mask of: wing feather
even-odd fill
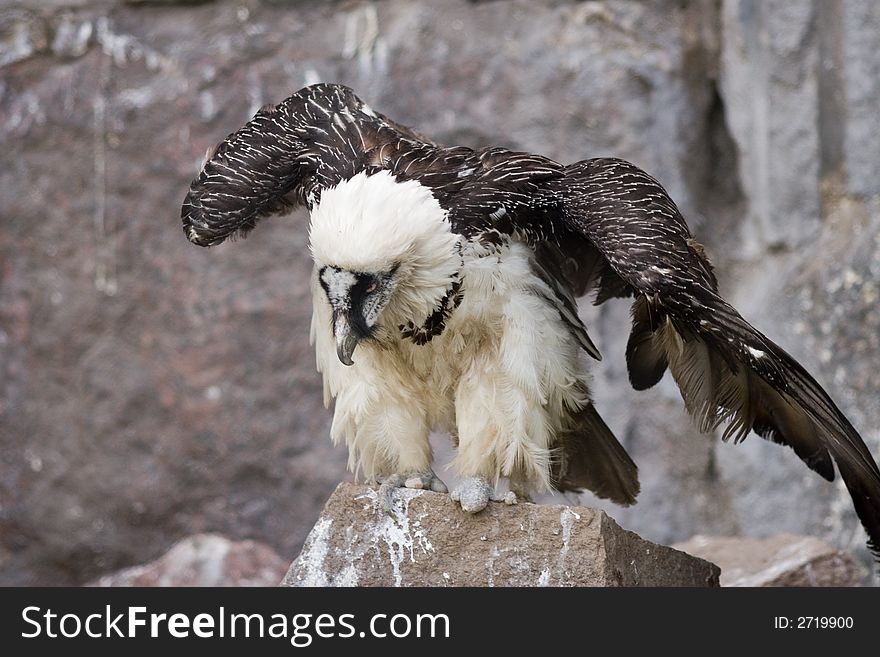
[[[235,235],[245,235],[264,217],[286,212],[299,205],[312,205],[320,196],[321,191],[360,170],[382,166],[393,159],[398,152],[430,152],[436,148],[417,133],[373,111],[347,87],[330,84],[317,84],[302,89],[276,106],[267,105],[242,127],[209,151],[200,173],[192,182],[181,209],[183,228],[190,241],[201,246],[216,245]]]
[[[767,439],[790,446],[807,465],[827,479],[834,479],[833,459],[851,495],[857,513],[868,534],[871,550],[880,551],[880,470],[862,438],[815,379],[791,356],[752,326],[718,294],[713,269],[701,247],[696,243],[676,206],[657,181],[630,163],[614,159],[592,159],[566,167],[564,180],[553,181],[552,193],[563,199],[562,220],[565,226],[595,246],[619,278],[636,293],[633,334],[627,352],[631,380],[636,388],[649,387],[659,379],[666,363],[680,388],[686,407],[704,432],[728,422],[723,438],[741,440],[752,430]],[[659,323],[650,317],[666,318]]]

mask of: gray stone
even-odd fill
[[[397,490],[394,516],[379,511],[375,489],[342,483],[332,495],[282,584],[288,586],[718,586],[718,568],[712,564],[667,547],[653,544],[622,528],[604,512],[592,508],[524,503],[512,506],[492,501],[483,512],[473,515],[462,511],[447,495],[428,491]]]
[[[720,88],[731,132],[738,149],[740,182],[748,200],[748,236],[752,250],[768,248],[792,248],[810,241],[818,230],[820,219],[820,140],[815,128],[819,121],[818,39],[815,24],[814,2],[724,0],[722,26],[724,36],[721,63]]]
[[[849,0],[841,4],[841,29],[839,45],[842,52],[840,64],[844,81],[842,94],[845,99],[843,116],[845,129],[845,161],[848,191],[853,194],[876,197],[880,192],[880,116],[876,110],[880,105],[880,29],[880,4],[871,0]]]
[[[713,562],[721,568],[720,585],[726,587],[756,587],[857,586],[864,578],[867,572],[852,555],[838,550],[815,538],[781,533],[765,538],[724,537],[696,536],[687,541],[676,544],[675,548]]]
[[[34,56],[48,47],[48,35],[46,23],[35,15],[20,9],[4,9],[0,6],[0,68]]]
[[[211,587],[226,586],[239,587],[276,586],[286,569],[286,562],[268,546],[251,540],[233,542],[222,536],[211,534],[200,534],[179,541],[165,554],[153,562],[128,568],[101,577],[86,585],[101,587]]]

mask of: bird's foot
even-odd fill
[[[480,512],[487,506],[489,501],[503,502],[508,505],[517,504],[518,500],[516,494],[512,491],[502,494],[496,492],[486,479],[479,477],[470,477],[461,480],[451,493],[451,499],[459,503],[464,511],[473,514]]]
[[[522,486],[518,485],[511,485],[511,490],[514,495],[516,499],[516,503],[534,503],[530,493],[528,489]]]
[[[429,490],[445,494],[449,489],[430,468],[426,471],[405,473],[396,473],[388,476],[381,482],[377,495],[380,508],[386,513],[393,514],[393,492],[398,488]]]

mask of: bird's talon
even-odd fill
[[[399,488],[406,488],[418,490],[430,490],[446,494],[448,490],[446,486],[436,475],[432,469],[423,472],[397,473],[390,475],[383,480],[379,488],[377,495],[380,508],[386,513],[393,514],[393,492]]]
[[[460,503],[463,510],[469,513],[474,514],[480,512],[487,506],[489,501],[504,501],[506,497],[500,497],[494,490],[487,480],[481,477],[471,477],[463,480],[457,485],[450,495],[452,500]]]
[[[388,514],[394,514],[393,503],[393,493],[395,489],[401,487],[404,482],[403,476],[399,474],[392,474],[384,479],[379,487],[377,494],[379,507],[383,511]]]

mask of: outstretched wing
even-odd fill
[[[790,446],[808,466],[830,481],[834,478],[833,459],[852,497],[856,511],[869,536],[871,549],[880,557],[880,470],[862,439],[819,384],[791,356],[744,320],[718,293],[713,270],[700,245],[695,242],[675,204],[656,180],[630,163],[615,159],[592,159],[565,167],[564,176],[550,181],[550,196],[561,199],[561,221],[572,233],[586,238],[601,254],[625,287],[634,293],[633,328],[626,352],[630,379],[636,389],[651,387],[669,368],[679,386],[687,408],[705,432],[727,422],[723,437],[741,440],[752,430],[765,438]]]
[[[192,242],[201,246],[215,245],[236,234],[245,234],[254,227],[259,219],[305,204],[312,205],[319,197],[322,190],[364,169],[383,166],[403,150],[415,156],[423,151],[434,151],[433,145],[422,136],[375,112],[348,88],[340,85],[318,84],[301,90],[277,105],[264,107],[243,127],[230,135],[207,154],[202,170],[192,183],[182,206],[181,217],[185,233]]]

